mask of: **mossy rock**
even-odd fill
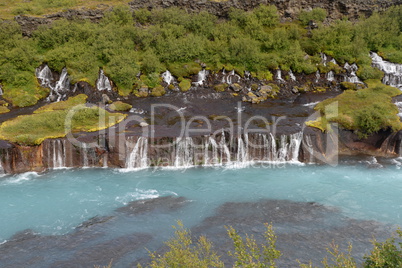
[[[323,87],[315,87],[313,92],[320,93],[325,93],[327,89]]]
[[[151,94],[152,97],[160,97],[166,94],[166,92],[163,86],[160,85],[152,89]]]
[[[179,83],[179,87],[182,92],[187,92],[191,87],[191,81],[188,79],[181,79],[183,80]]]
[[[10,111],[7,107],[3,106],[0,106],[0,114],[2,114],[6,113]]]
[[[341,89],[346,90],[356,90],[358,89],[357,84],[349,82],[342,82],[340,83]]]
[[[251,90],[254,91],[258,90],[259,86],[258,84],[253,83],[251,86]]]
[[[223,84],[219,84],[214,86],[214,90],[218,92],[224,92],[228,87],[229,86],[225,83],[221,83]]]
[[[113,102],[109,107],[110,110],[117,111],[129,111],[132,107],[132,105],[125,103],[121,101],[115,101],[117,102]]]

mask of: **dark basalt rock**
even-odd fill
[[[166,196],[167,197],[162,197],[154,199],[146,200],[139,200],[131,202],[126,206],[118,208],[114,211],[122,213],[129,215],[136,215],[150,212],[156,209],[161,210],[168,212],[176,211],[184,206],[188,201],[184,197]]]

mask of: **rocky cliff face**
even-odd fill
[[[322,1],[310,0],[231,0],[224,1],[204,0],[197,1],[189,0],[136,0],[129,3],[130,7],[134,10],[142,8],[150,9],[160,8],[179,7],[191,12],[207,11],[219,17],[227,17],[228,13],[231,8],[237,8],[245,10],[250,10],[255,8],[261,4],[268,4],[276,6],[283,20],[291,20],[295,19],[301,10],[310,10],[314,8],[322,8],[328,10],[328,17],[330,20],[343,18],[345,16],[351,19],[357,19],[361,16],[369,16],[375,11],[382,11],[394,5],[398,5],[402,4],[402,0],[359,0],[355,1],[349,0],[326,0]],[[36,30],[38,26],[50,24],[54,21],[60,19],[76,19],[89,20],[96,22],[102,18],[105,12],[111,9],[111,7],[106,6],[102,6],[97,9],[92,10],[86,9],[70,10],[53,14],[46,15],[42,17],[36,17],[19,15],[14,18],[21,26],[24,35],[29,36]]]
[[[174,6],[183,8],[192,12],[198,12],[202,10],[205,10],[220,17],[226,17],[230,8],[237,8],[245,10],[250,10],[261,4],[266,4],[275,5],[283,18],[287,18],[294,19],[301,10],[309,10],[320,7],[327,10],[330,19],[338,19],[346,16],[353,19],[357,19],[361,15],[370,15],[375,11],[380,11],[394,5],[398,5],[402,3],[402,0],[359,0],[355,1],[349,0],[326,0],[322,1],[310,0],[233,0],[223,1],[203,0],[199,1],[187,0],[136,0],[129,3],[133,9],[146,8],[150,9],[157,8],[165,8]]]

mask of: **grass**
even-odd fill
[[[90,1],[82,0],[26,0],[0,0],[0,19],[12,19],[15,15],[19,15],[24,14],[38,16],[45,14],[54,13],[62,11],[71,8],[78,9],[82,8],[93,9],[100,8],[98,7],[104,8],[121,4],[126,4],[130,2],[130,0],[88,0]],[[104,7],[99,6],[104,4]]]
[[[360,138],[365,138],[369,135],[383,129],[391,128],[394,132],[402,129],[402,124],[398,115],[398,108],[392,102],[392,97],[402,94],[402,92],[396,88],[384,85],[378,80],[367,80],[368,88],[357,90],[359,91],[348,90],[334,98],[328,99],[316,105],[315,110],[319,111],[321,116],[314,121],[305,122],[309,126],[314,127],[327,132],[328,123],[337,123],[343,128],[356,131]]]
[[[72,108],[77,105],[84,104],[85,104],[88,97],[87,95],[83,94],[79,94],[79,95],[72,97],[71,96],[68,100],[64,101],[57,102],[46,105],[33,112],[35,113],[41,113],[68,109]]]
[[[71,98],[64,102],[50,104],[39,109],[32,115],[25,115],[6,121],[0,125],[0,139],[2,139],[24,145],[38,145],[46,139],[53,138],[58,138],[65,137],[68,132],[79,132],[83,131],[88,132],[96,131],[110,127],[122,121],[127,116],[119,113],[110,113],[98,107],[88,107],[84,104],[87,96],[78,95],[77,97]],[[71,129],[66,128],[66,120],[71,114]],[[75,113],[68,114],[74,106]],[[105,120],[100,120],[103,114]]]

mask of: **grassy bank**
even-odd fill
[[[396,88],[384,85],[378,80],[367,80],[368,88],[357,90],[348,90],[334,98],[328,99],[316,105],[314,109],[320,112],[320,117],[314,121],[310,121],[306,123],[309,126],[318,128],[323,131],[327,131],[328,123],[337,123],[343,128],[355,131],[360,138],[364,138],[373,133],[390,128],[394,131],[402,130],[402,124],[398,115],[398,109],[392,102],[392,97],[402,94],[400,90]]]
[[[98,107],[86,107],[85,104],[87,96],[83,95],[70,98],[66,101],[47,105],[37,110],[31,115],[24,115],[5,122],[0,125],[0,139],[6,140],[20,144],[27,145],[39,145],[43,140],[51,138],[60,138],[65,136],[69,131],[74,132],[78,132],[82,131],[89,132],[100,130],[114,125],[124,119],[126,115],[118,113],[110,113]],[[67,118],[71,118],[71,128],[66,128],[67,124]],[[73,108],[76,112],[70,112]]]

